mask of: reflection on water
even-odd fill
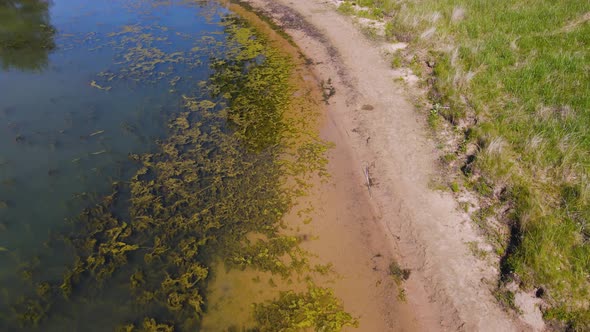
[[[55,29],[50,22],[50,17],[48,11],[50,4],[49,0],[0,0],[0,62],[3,70],[14,68],[21,70],[40,70],[46,67],[48,63],[48,55],[56,46],[54,41]]]

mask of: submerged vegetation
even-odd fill
[[[353,319],[351,315],[343,311],[341,304],[336,300],[331,290],[310,285],[309,289],[306,293],[300,294],[290,291],[286,292],[282,292],[277,300],[255,305],[255,318],[258,324],[260,331],[295,331],[305,329],[313,328],[317,331],[341,331],[343,327],[348,326],[358,327],[358,322]]]
[[[543,297],[547,305],[543,308],[546,318],[559,320],[574,330],[590,330],[590,230],[588,221],[590,217],[590,121],[590,3],[586,1],[456,1],[362,0],[355,3],[384,13],[386,35],[390,40],[409,43],[409,48],[394,55],[394,63],[412,68],[430,88],[430,105],[440,106],[429,113],[429,123],[437,125],[435,129],[451,128],[456,134],[455,143],[444,148],[446,154],[456,156],[446,164],[462,172],[456,179],[481,194],[481,208],[492,212],[493,218],[503,222],[507,230],[492,234],[497,251],[501,256],[502,281],[516,280],[525,290],[544,289]],[[342,10],[350,13],[351,6],[348,0]],[[480,222],[490,223],[487,218]]]
[[[198,329],[207,304],[206,287],[211,278],[212,265],[221,259],[228,268],[252,269],[269,272],[285,279],[297,275],[309,281],[307,292],[282,292],[277,299],[254,305],[255,330],[267,331],[312,328],[319,331],[338,331],[344,326],[356,326],[356,320],[344,310],[331,291],[314,285],[310,276],[314,270],[308,261],[308,254],[299,248],[299,238],[285,234],[283,217],[308,190],[308,177],[325,174],[327,143],[320,140],[314,127],[318,114],[309,90],[295,97],[298,79],[293,60],[244,21],[228,14],[222,22],[226,32],[223,54],[212,54],[210,80],[201,83],[199,92],[182,98],[182,111],[172,116],[167,137],[158,142],[158,148],[153,153],[133,154],[128,157],[136,163],[137,171],[129,181],[114,181],[111,194],[102,198],[98,204],[84,210],[72,223],[69,231],[49,244],[69,247],[74,256],[60,280],[46,280],[38,273],[35,260],[22,266],[22,276],[28,280],[31,289],[13,303],[13,312],[0,315],[0,326],[39,328],[68,319],[66,309],[75,307],[91,311],[103,304],[117,311],[109,323],[118,324],[118,331],[181,331]],[[130,71],[122,73],[127,79],[152,78],[153,61],[174,62],[178,57],[140,55],[136,49],[129,54]],[[104,131],[96,131],[89,136],[99,136]],[[107,76],[103,79],[110,81],[116,76]],[[134,33],[130,27],[123,33]]]

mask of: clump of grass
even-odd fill
[[[420,77],[424,75],[424,66],[421,62],[418,56],[414,56],[410,62],[409,64],[409,68],[413,70],[411,71],[416,75]]]
[[[441,159],[445,164],[448,164],[456,160],[457,160],[457,155],[454,153],[449,153],[442,156]]]
[[[378,38],[379,36],[379,32],[377,28],[373,26],[369,25],[362,27],[362,31],[366,37],[367,36],[370,39],[374,40]]]
[[[514,292],[511,291],[503,288],[499,288],[495,290],[494,290],[493,294],[494,296],[505,308],[513,310],[519,312],[520,310],[516,304],[515,301],[515,296]]]
[[[348,1],[344,1],[346,2],[341,3],[339,7],[338,6],[338,11],[346,15],[351,15],[355,13],[356,11],[352,3]]]
[[[400,283],[406,280],[410,277],[411,273],[411,271],[412,270],[403,268],[394,260],[393,259],[389,266],[389,275],[397,282],[395,283]]]
[[[436,130],[440,128],[441,122],[440,123],[441,118],[436,110],[432,109],[429,113],[428,116],[427,121],[431,129]]]
[[[401,8],[401,2],[394,0],[358,0],[357,2],[359,6],[364,7],[368,7],[374,12],[380,13],[383,15],[392,15]]]
[[[470,203],[465,201],[460,201],[458,204],[460,209],[465,212],[468,212],[470,208]]]
[[[414,34],[412,30],[397,20],[393,19],[395,20],[390,20],[386,22],[385,27],[385,33],[386,39],[395,41],[400,42],[409,42],[413,40]]]
[[[487,257],[488,252],[480,248],[478,243],[474,241],[471,241],[466,243],[471,253],[476,257],[483,260],[484,259]]]
[[[402,283],[410,277],[411,273],[411,269],[406,269],[401,267],[396,260],[392,260],[389,266],[389,274],[392,278],[398,287],[398,296],[397,296],[400,301],[405,301],[406,297],[406,293],[404,287],[403,289]]]
[[[403,58],[399,51],[397,52],[392,55],[391,63],[391,67],[394,69],[396,69],[402,67],[403,63]]]
[[[374,20],[383,19],[387,20],[385,30],[386,38],[389,40],[395,39],[399,41],[408,41],[410,36],[406,33],[397,33],[402,29],[393,29],[392,22],[390,20],[402,7],[401,1],[393,0],[361,0],[359,1],[344,1],[337,9],[342,13],[348,15],[353,15],[364,18],[372,19]]]

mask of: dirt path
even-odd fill
[[[252,5],[271,17],[289,33],[308,58],[313,61],[316,74],[326,82],[330,79],[336,93],[330,100],[328,116],[333,132],[340,134],[331,138],[344,147],[335,151],[350,157],[337,157],[331,163],[352,163],[346,167],[359,171],[344,175],[361,187],[366,180],[362,170],[368,165],[373,184],[370,198],[359,197],[360,204],[367,204],[372,216],[367,220],[375,220],[377,227],[362,226],[359,231],[367,230],[366,238],[383,237],[403,265],[412,268],[412,274],[406,284],[407,304],[391,306],[396,315],[406,316],[387,326],[392,330],[449,331],[525,331],[531,329],[501,309],[491,292],[498,274],[495,269],[471,254],[466,243],[479,240],[466,215],[459,213],[453,196],[431,190],[428,184],[436,170],[436,150],[433,142],[429,141],[421,117],[407,100],[402,89],[394,83],[393,72],[382,56],[379,46],[365,39],[349,19],[338,14],[328,3],[317,0],[248,0]],[[367,326],[361,330],[376,331]]]

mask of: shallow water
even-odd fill
[[[0,115],[2,123],[0,130],[0,199],[8,206],[0,211],[0,218],[4,229],[0,234],[0,244],[7,248],[18,248],[18,253],[35,252],[35,245],[46,239],[48,231],[63,224],[63,219],[78,213],[80,208],[93,199],[82,194],[106,193],[112,180],[123,178],[132,171],[127,164],[127,154],[146,152],[153,148],[153,141],[166,133],[166,122],[171,113],[179,111],[179,95],[195,89],[194,82],[207,79],[207,52],[190,50],[203,45],[202,37],[220,38],[219,16],[208,17],[215,8],[181,4],[152,7],[151,2],[115,1],[77,1],[59,0],[33,14],[56,32],[49,36],[56,48],[40,50],[26,46],[17,52],[35,60],[25,64],[11,61],[9,52],[2,52],[3,70],[0,74]],[[124,59],[132,48],[161,49],[162,55],[146,53],[146,59]],[[127,73],[130,64],[141,66],[150,61],[161,61],[152,71],[140,67]],[[183,52],[172,61],[165,54]],[[23,1],[21,6],[25,6],[36,1]],[[3,12],[19,11],[0,7]],[[29,15],[20,14],[22,20],[27,20]],[[175,77],[183,78],[174,85]],[[96,87],[109,87],[107,92]],[[78,193],[79,199],[71,198]]]
[[[157,140],[165,137],[168,131],[167,121],[183,109],[182,95],[199,95],[198,82],[207,80],[211,72],[209,61],[212,56],[222,56],[224,49],[224,26],[219,23],[229,11],[215,2],[201,1],[84,1],[61,0],[51,1],[24,0],[0,3],[0,284],[2,289],[0,327],[14,328],[8,317],[15,300],[29,293],[22,274],[24,268],[33,264],[37,279],[60,280],[64,264],[71,264],[74,255],[69,247],[61,246],[47,250],[48,244],[69,227],[65,220],[74,218],[85,208],[100,201],[102,196],[110,193],[112,182],[128,180],[139,166],[129,161],[128,155],[150,152],[157,148]],[[104,304],[94,303],[76,312],[75,317],[63,317],[45,326],[41,330],[59,330],[65,327],[105,330],[107,326],[93,326],[93,320],[102,313],[113,315],[116,311],[106,309]]]
[[[0,227],[0,330],[63,331],[171,331],[218,330],[250,328],[268,330],[308,328],[335,330],[356,324],[329,289],[315,286],[316,276],[326,276],[325,268],[311,263],[309,254],[300,248],[301,238],[282,220],[309,187],[308,179],[325,174],[327,144],[320,139],[316,128],[318,99],[299,72],[298,53],[282,51],[282,45],[215,1],[115,1],[23,0],[0,4]],[[231,297],[241,297],[237,307],[222,299],[237,270],[248,277],[240,291],[231,291]],[[286,293],[279,293],[274,284],[260,285],[261,276],[276,279]],[[256,296],[244,288],[258,289]],[[233,320],[223,320],[224,315],[235,316]]]
[[[25,67],[7,61],[8,68],[0,72],[0,115],[2,119],[0,146],[2,167],[2,198],[9,206],[1,212],[8,229],[0,234],[2,241],[9,241],[14,238],[10,233],[24,234],[19,228],[28,224],[32,232],[46,235],[46,228],[61,224],[68,209],[64,204],[74,193],[89,192],[105,192],[110,186],[109,178],[120,178],[129,152],[138,153],[151,150],[154,140],[164,135],[169,114],[179,111],[179,95],[195,89],[194,83],[207,78],[208,72],[206,61],[209,53],[190,50],[203,45],[202,36],[218,37],[223,28],[214,22],[208,22],[203,12],[214,9],[183,5],[167,5],[165,11],[152,9],[148,2],[138,2],[146,13],[140,14],[131,6],[132,2],[70,1],[54,1],[49,8],[47,21],[57,31],[53,37],[56,48],[38,56],[38,61]],[[124,59],[131,45],[158,48],[165,55],[146,55],[160,62],[152,73],[140,68],[131,73],[124,72],[132,61],[141,66],[141,61]],[[183,52],[178,62],[166,61],[165,54]],[[117,76],[111,81],[101,77],[102,73],[111,73]],[[111,89],[107,91],[91,86],[92,82]],[[181,75],[183,79],[174,85],[169,82]],[[118,34],[131,26],[134,31]],[[12,243],[2,242],[4,247],[10,247]]]

